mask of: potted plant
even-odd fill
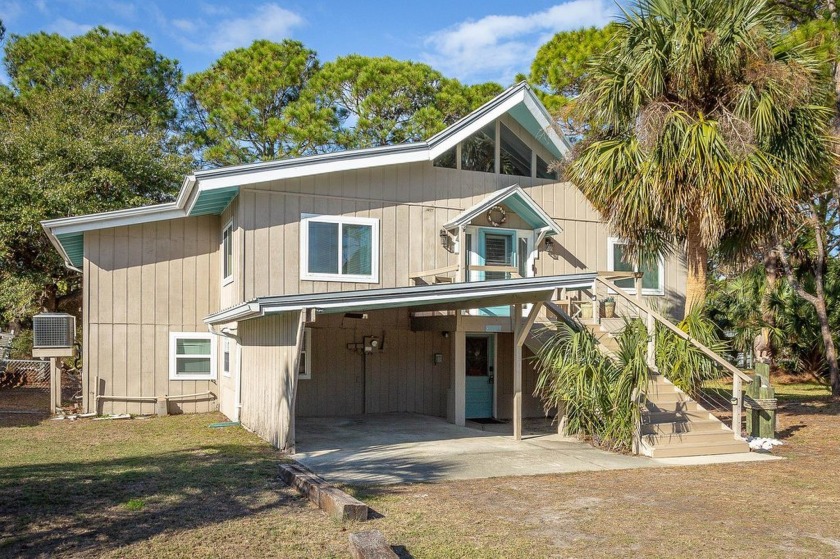
[[[614,297],[611,296],[604,299],[604,318],[614,318],[615,314],[615,309],[616,303]]]
[[[593,319],[593,306],[592,302],[587,301],[579,303],[580,315],[581,319]]]

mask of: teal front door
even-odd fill
[[[493,417],[494,382],[494,351],[492,335],[477,335],[473,336],[467,335],[466,340],[466,395],[465,415],[467,419],[481,419]]]

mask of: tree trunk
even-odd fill
[[[767,350],[769,354],[771,367],[775,356],[775,350],[771,336],[768,329],[773,330],[776,325],[776,317],[771,305],[772,296],[776,289],[777,282],[779,277],[779,270],[778,255],[775,250],[770,250],[764,259],[765,278],[766,280],[765,289],[760,302],[760,311],[762,316],[762,320],[767,327],[762,329],[762,333],[767,332],[765,341]]]
[[[829,376],[832,396],[836,399],[840,399],[840,367],[838,367],[838,357],[831,330],[824,297],[817,297],[817,301],[815,307],[820,324],[820,328],[826,355],[826,360],[829,370]]]
[[[696,218],[690,216],[685,246],[686,250],[687,266],[686,301],[684,315],[687,316],[693,309],[701,307],[705,302],[707,287],[708,259],[709,255],[707,248],[703,245],[700,232],[700,225]]]

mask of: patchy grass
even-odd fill
[[[336,523],[278,481],[277,466],[282,456],[240,428],[210,429],[206,426],[222,418],[216,414],[127,421],[46,421],[15,426],[0,422],[0,556],[55,557],[345,557],[348,531],[380,528],[390,542],[416,558],[489,557],[835,557],[840,553],[840,493],[836,479],[840,466],[840,406],[823,397],[792,397],[782,403],[779,418],[783,461],[494,479],[370,488],[348,488],[382,515],[362,525]]]

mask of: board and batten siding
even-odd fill
[[[219,308],[219,216],[204,216],[85,232],[84,276],[86,281],[83,304],[84,408],[94,412],[96,389],[105,396],[152,397],[168,395],[176,398],[170,404],[169,413],[213,411],[219,404],[215,398],[189,398],[179,401],[176,396],[209,391],[218,394],[216,381],[169,381],[169,332],[208,332],[202,319]],[[155,413],[155,402],[129,402],[109,399],[101,401],[100,413]]]
[[[239,324],[242,356],[242,406],[240,414],[241,424],[277,448],[289,450],[294,449],[295,394],[298,382],[298,363],[302,339],[303,325],[302,312],[288,312],[245,321]]]
[[[439,232],[442,225],[497,190],[518,184],[564,229],[557,237],[552,252],[541,250],[536,263],[537,275],[557,275],[608,269],[608,239],[611,235],[608,226],[601,221],[597,212],[574,185],[530,178],[437,168],[430,162],[425,162],[343,172],[243,186],[238,202],[239,219],[242,237],[242,302],[260,296],[412,286],[409,274],[456,264],[459,256],[441,247]],[[300,217],[305,213],[373,218],[380,221],[379,284],[302,280],[300,276]],[[660,309],[670,308],[679,315],[684,304],[686,267],[682,258],[672,255],[665,260],[665,297],[653,297]],[[514,223],[519,218],[509,210],[509,222]]]
[[[367,313],[368,319],[347,318],[342,315],[319,316],[316,322],[309,324],[312,350],[311,365],[312,379],[300,379],[297,395],[297,415],[301,417],[355,415],[365,413],[406,412],[445,417],[452,379],[452,338],[443,336],[441,332],[423,331],[411,332],[409,310],[404,308]],[[382,350],[364,354],[361,350],[348,348],[348,344],[361,344],[366,336],[377,336],[383,341]],[[436,364],[434,360],[435,354],[441,354],[444,361]]]

